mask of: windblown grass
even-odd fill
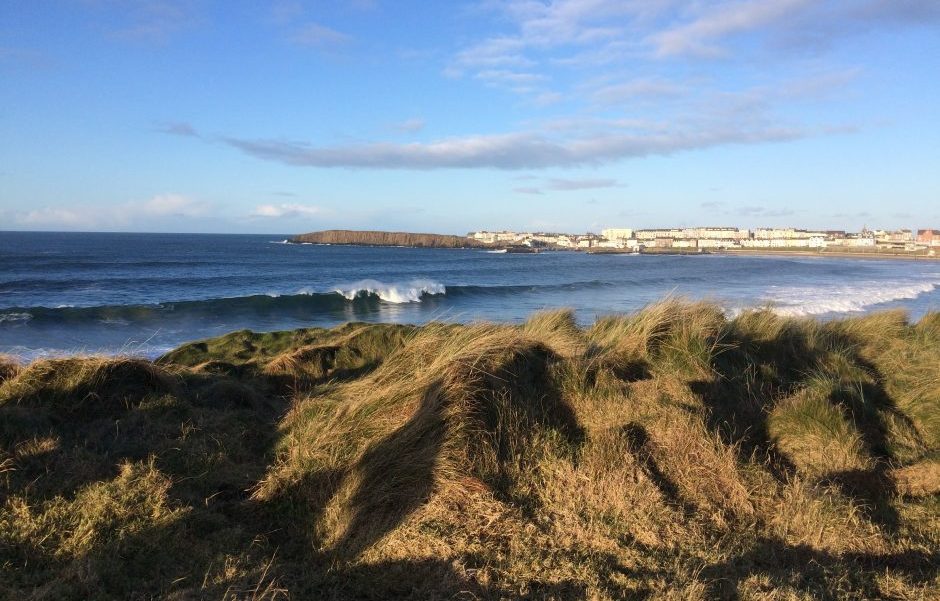
[[[729,320],[714,305],[669,299],[634,314],[603,318],[587,329],[578,327],[570,310],[539,313],[520,326],[430,324],[420,327],[357,324],[265,334],[242,332],[187,345],[152,363],[134,359],[79,358],[37,361],[24,367],[0,362],[0,598],[120,598],[674,598],[679,599],[938,598],[940,581],[940,317],[932,313],[913,325],[898,311],[824,323],[753,310]]]
[[[10,379],[17,375],[21,369],[18,362],[11,357],[0,354],[0,385],[6,380]]]

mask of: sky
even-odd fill
[[[713,225],[825,228],[940,228],[940,0],[626,0],[336,1],[84,0],[0,1],[0,230],[293,233],[333,228],[402,230],[460,234],[479,229],[582,232],[605,228]]]

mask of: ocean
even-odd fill
[[[902,306],[915,320],[930,310],[940,310],[940,262],[873,259],[761,256],[666,256],[590,255],[573,252],[509,254],[467,250],[298,245],[283,243],[285,236],[245,235],[0,232],[0,351],[24,359],[74,353],[121,353],[154,357],[185,342],[245,328],[260,331],[334,325],[348,321],[423,323],[431,320],[520,322],[539,309],[571,307],[584,325],[605,314],[631,311],[669,295],[717,301],[731,314],[748,307],[769,306],[782,314],[814,316],[822,319]]]

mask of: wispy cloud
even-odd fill
[[[142,202],[133,202],[118,207],[118,213],[125,212],[127,220],[138,214],[146,216],[163,217],[169,216],[180,217],[196,217],[206,215],[210,208],[208,204],[179,194],[160,194]]]
[[[617,187],[621,185],[617,180],[604,178],[586,179],[550,178],[542,180],[544,184],[536,186],[518,187],[512,190],[517,193],[542,195],[545,191],[577,191]],[[520,176],[514,179],[521,180],[535,180],[542,179],[532,176]]]
[[[48,227],[55,226],[71,229],[86,227],[90,228],[100,225],[94,217],[87,212],[59,207],[45,207],[26,211],[13,211],[10,217],[12,223],[19,225]]]
[[[317,206],[294,203],[283,203],[279,204],[264,204],[256,206],[249,214],[253,217],[280,219],[278,218],[291,218],[319,216],[324,212],[323,208]]]
[[[786,207],[779,207],[755,205],[731,205],[726,201],[717,200],[713,201],[706,201],[699,204],[700,208],[705,210],[714,215],[728,216],[738,218],[764,218],[768,219],[791,216],[797,213],[794,209]]]
[[[224,138],[224,142],[256,158],[297,166],[405,169],[490,168],[511,170],[595,165],[623,159],[659,155],[717,146],[791,140],[815,133],[809,130],[751,123],[724,122],[720,123],[702,123],[695,126],[685,123],[655,131],[611,131],[586,137],[548,137],[539,132],[521,132],[448,138],[424,143],[401,143],[381,142],[352,145],[318,146],[289,141]]]
[[[424,129],[426,125],[425,120],[420,118],[410,118],[403,121],[396,123],[391,126],[391,129],[400,133],[416,133]]]
[[[785,217],[794,215],[796,211],[789,208],[779,208],[759,206],[741,206],[724,211],[724,214],[748,217],[773,218],[778,217]]]
[[[793,15],[816,4],[816,0],[748,0],[714,5],[703,4],[700,13],[690,21],[654,34],[648,38],[658,56],[665,57],[678,55],[719,56],[725,54],[716,42],[731,34],[753,30]]]
[[[305,13],[305,8],[303,4],[300,0],[273,0],[268,7],[269,12],[268,16],[268,20],[273,23],[279,25],[285,25],[293,22],[302,17]]]
[[[561,191],[573,191],[591,189],[612,188],[620,185],[618,181],[614,179],[567,179],[555,178],[549,180],[547,186],[549,189]]]
[[[700,207],[704,209],[714,210],[721,209],[725,207],[727,203],[723,201],[708,201],[700,203]]]
[[[660,77],[653,78],[638,78],[623,82],[612,83],[599,86],[591,92],[591,97],[594,102],[607,105],[620,104],[641,98],[656,99],[679,95],[687,91],[686,86],[677,83]]]
[[[316,48],[321,49],[335,49],[347,45],[352,41],[352,37],[336,30],[318,23],[310,22],[298,28],[288,37],[289,41],[296,45]]]
[[[708,0],[690,3],[677,0],[506,0],[482,0],[475,18],[491,19],[496,33],[484,34],[461,45],[444,65],[444,74],[522,95],[534,107],[555,103],[552,120],[535,119],[481,132],[405,143],[390,133],[414,133],[424,129],[424,121],[415,117],[384,128],[391,140],[377,139],[347,143],[325,143],[230,135],[213,139],[259,159],[297,166],[321,168],[436,169],[537,169],[590,166],[655,155],[665,155],[728,145],[772,143],[852,131],[856,124],[824,122],[808,112],[788,110],[795,103],[822,103],[850,88],[863,71],[852,64],[805,63],[778,70],[756,67],[728,49],[741,50],[731,42],[739,35],[759,46],[798,30],[831,26],[813,24],[822,13],[845,15],[848,21],[911,23],[940,13],[908,0],[840,0],[832,4],[808,0]],[[296,44],[322,49],[344,46],[352,39],[346,34],[309,19],[302,4],[286,0],[275,8],[282,31]],[[522,193],[586,189],[616,185],[606,180],[584,180],[580,185],[547,181],[515,191]],[[734,78],[702,74],[701,59],[719,56],[738,63]],[[160,131],[183,136],[199,135],[190,124],[168,123]],[[603,69],[590,68],[595,58]]]
[[[174,121],[170,122],[163,122],[155,124],[155,130],[161,133],[172,135],[187,137],[200,137],[200,135],[196,129],[190,124],[186,122]]]
[[[96,0],[85,4],[116,11],[122,23],[111,30],[110,35],[117,39],[135,42],[163,44],[180,32],[196,27],[203,22],[201,0]]]
[[[12,211],[8,218],[17,226],[60,227],[67,229],[109,229],[118,227],[133,226],[145,228],[155,220],[183,220],[207,216],[212,210],[211,204],[178,194],[167,193],[156,195],[148,199],[111,205],[101,205],[91,204],[72,207],[42,207],[25,211]]]

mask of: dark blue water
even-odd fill
[[[183,342],[240,329],[268,330],[335,324],[351,320],[422,323],[434,319],[467,321],[480,319],[519,322],[538,308],[573,307],[584,324],[603,314],[633,310],[670,294],[720,301],[729,311],[770,304],[783,314],[833,316],[898,306],[907,308],[914,318],[940,307],[940,262],[770,257],[585,255],[580,253],[498,254],[477,250],[378,248],[280,244],[284,236],[42,233],[0,232],[0,351],[24,358],[68,352],[123,352],[153,356]]]

